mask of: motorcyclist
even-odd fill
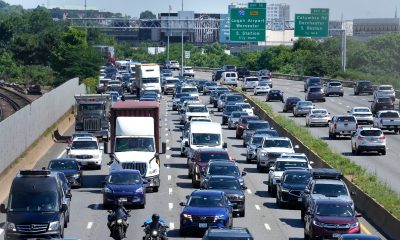
[[[147,235],[143,237],[143,240],[146,240],[149,235],[150,235],[152,230],[155,229],[159,232],[160,238],[161,239],[163,240],[167,240],[168,239],[166,235],[166,228],[168,228],[168,227],[165,221],[163,219],[162,220],[158,214],[154,213],[151,218],[151,220],[149,219],[145,221],[143,226],[141,226],[146,228],[144,230],[146,234]]]
[[[107,225],[110,231],[110,237],[112,237],[112,232],[111,225],[113,221],[117,220],[118,217],[122,216],[123,219],[126,224],[124,224],[124,234],[126,238],[126,232],[129,225],[127,218],[130,217],[129,211],[128,211],[124,208],[123,203],[122,201],[118,201],[118,203],[116,207],[111,211],[109,211],[110,213],[108,216],[108,221]]]

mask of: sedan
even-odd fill
[[[233,111],[228,119],[228,129],[236,129],[236,124],[237,126],[240,117],[243,116],[250,115],[246,112],[242,111]]]
[[[368,107],[354,107],[349,111],[347,112],[351,115],[353,115],[356,119],[358,124],[373,124],[373,115],[371,111]]]
[[[320,125],[329,126],[329,121],[331,120],[330,113],[325,109],[311,109],[307,115],[306,116],[306,126],[309,127],[313,126],[314,125]]]
[[[301,99],[297,97],[288,97],[288,99],[287,97],[283,106],[283,112],[292,112],[294,107],[295,106],[297,102],[301,101]]]
[[[64,173],[64,174],[71,186],[78,187],[82,187],[83,183],[82,171],[77,160],[73,158],[58,158],[60,159],[56,159],[50,160],[50,161],[48,165],[48,169],[52,171],[56,171]]]
[[[233,205],[228,200],[227,196],[223,191],[209,190],[194,190],[187,198],[186,203],[181,201],[180,205],[184,207],[180,215],[180,236],[186,236],[190,232],[194,230],[206,230],[210,227],[219,228],[231,228],[233,225]]]
[[[257,95],[263,93],[268,93],[270,90],[271,89],[269,83],[266,81],[260,81],[256,87],[254,89],[254,95]]]
[[[268,93],[266,99],[267,102],[273,100],[278,100],[284,102],[283,98],[283,94],[284,92],[280,90],[276,89],[271,89]]]
[[[105,179],[103,183],[103,204],[104,208],[108,208],[110,206],[114,206],[118,204],[118,200],[124,202],[124,204],[132,206],[137,206],[140,208],[144,208],[146,203],[145,194],[146,190],[147,180],[142,179],[140,172],[137,170],[126,169],[122,170],[115,170],[111,171],[109,175]]]

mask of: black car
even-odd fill
[[[281,181],[277,182],[277,186],[276,202],[278,207],[281,208],[287,205],[298,205],[302,203],[302,196],[305,188],[307,184],[308,180],[311,176],[309,171],[305,169],[288,169],[290,170],[285,170],[281,177]]]
[[[362,93],[366,93],[370,95],[372,95],[374,90],[373,91],[373,87],[371,81],[365,80],[359,80],[355,82],[354,87],[354,95],[358,95]]]
[[[27,89],[27,94],[34,95],[42,95],[41,86],[36,84],[32,84],[34,85],[30,85]]]
[[[225,239],[230,240],[234,239],[235,240],[251,240],[255,239],[253,237],[247,228],[239,228],[225,229],[221,229],[213,228],[215,229],[209,228],[205,233],[202,239],[203,240],[220,240]]]
[[[222,125],[224,125],[228,123],[228,119],[230,116],[232,112],[237,111],[242,111],[242,107],[238,105],[232,104],[228,104],[230,105],[226,105],[223,112],[222,117]]]
[[[242,79],[246,77],[250,76],[250,72],[247,68],[243,67],[239,67],[237,68],[238,78],[242,78]]]
[[[214,70],[212,73],[212,79],[213,81],[217,81],[221,79],[222,77],[222,73],[226,71],[221,69],[220,69],[218,70]]]
[[[208,164],[201,179],[201,185],[210,177],[214,175],[233,176],[238,179],[239,182],[241,186],[245,186],[243,175],[244,176],[248,173],[244,172],[241,172],[237,163],[234,161],[221,158],[223,159],[211,159]]]
[[[284,102],[283,95],[284,92],[280,90],[276,89],[271,89],[268,93],[266,97],[266,101],[278,100],[282,102]]]
[[[196,87],[197,87],[198,91],[199,92],[203,92],[204,88],[204,85],[209,81],[205,80],[198,80]]]
[[[225,193],[229,200],[233,205],[233,212],[237,214],[242,217],[246,216],[245,215],[245,195],[243,191],[247,188],[245,186],[241,186],[238,180],[235,176],[217,175],[212,175],[205,180],[202,186],[203,189],[212,190],[217,190],[225,192]]]
[[[48,165],[48,169],[52,171],[58,171],[64,173],[64,174],[71,186],[78,187],[82,187],[83,183],[82,171],[77,160],[73,158],[59,158],[61,159],[56,159],[50,160],[49,164]]]
[[[5,234],[4,239],[35,239],[62,238],[64,235],[64,228],[67,227],[69,209],[67,204],[66,195],[64,194],[62,181],[59,176],[60,172],[52,172],[48,170],[26,170],[19,173],[13,180],[8,199],[7,207],[3,204],[0,205],[1,212],[7,214],[6,221]]]

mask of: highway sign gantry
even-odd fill
[[[329,15],[327,14],[295,14],[295,36],[298,37],[327,37],[328,35],[329,19]]]
[[[266,12],[265,8],[232,8],[230,11],[230,41],[251,42],[260,42],[265,41],[266,23]]]

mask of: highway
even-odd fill
[[[179,236],[179,216],[181,209],[179,203],[185,200],[185,196],[189,194],[194,190],[191,185],[191,181],[187,176],[186,158],[180,158],[180,140],[181,132],[179,128],[179,114],[175,111],[171,111],[171,96],[163,97],[161,104],[161,111],[162,141],[167,143],[167,153],[161,156],[161,187],[158,193],[149,192],[145,195],[147,203],[145,209],[133,209],[129,220],[130,224],[127,235],[129,239],[141,239],[143,232],[141,226],[146,219],[150,217],[152,213],[159,213],[164,220],[168,223],[170,227],[168,235],[170,239],[184,239]],[[246,171],[245,182],[248,188],[246,192],[246,218],[234,218],[234,227],[248,227],[255,239],[271,239],[275,240],[286,239],[303,239],[303,225],[300,219],[300,211],[295,209],[278,209],[273,198],[268,194],[266,182],[267,174],[257,172],[255,164],[245,164],[245,150],[242,146],[242,140],[235,139],[235,132],[223,126],[224,141],[228,142],[228,150],[230,154],[239,163],[241,170]],[[71,220],[65,232],[65,237],[85,240],[98,239],[109,239],[109,231],[107,227],[107,211],[103,210],[101,186],[104,178],[108,172],[107,163],[109,159],[108,154],[103,154],[102,170],[85,170],[84,175],[84,186],[79,189],[73,189],[73,194],[71,206]],[[49,160],[65,155],[65,144],[58,143],[48,152],[38,164],[36,168],[47,166]],[[362,230],[367,233],[377,234],[376,230],[361,217]],[[276,86],[282,86],[286,92],[290,92],[289,87],[291,83],[284,81],[280,83],[275,79]],[[215,112],[212,121],[221,122],[221,113]],[[200,73],[198,78],[209,79],[210,73]],[[5,214],[0,214],[0,227],[4,226]],[[201,96],[202,102],[208,102],[208,96]],[[274,108],[279,109],[281,103],[273,103]],[[300,91],[300,86],[297,91],[299,96],[303,95]],[[200,235],[195,238],[184,238],[187,239],[199,239]],[[68,134],[74,133],[71,128]],[[328,100],[327,104],[335,104]],[[340,112],[340,106],[335,110]]]

